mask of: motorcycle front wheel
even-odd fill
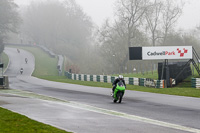
[[[119,103],[121,103],[122,99],[122,94],[119,98]]]
[[[112,101],[115,103],[118,101],[115,99]]]
[[[123,93],[121,91],[118,95],[119,104],[120,103],[121,103],[123,95]]]

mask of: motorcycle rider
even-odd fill
[[[118,78],[115,79],[112,85],[113,86],[112,91],[111,97],[112,96],[113,96],[115,88],[116,88],[118,82],[122,81],[126,89],[126,85],[125,82],[123,78],[123,75],[119,75]]]
[[[23,68],[21,68],[20,71],[21,75],[23,72]]]
[[[25,62],[27,65],[28,60],[29,59],[25,58]]]
[[[21,50],[17,49],[17,52],[20,53],[20,51]]]

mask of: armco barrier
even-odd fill
[[[100,82],[100,75],[97,75],[96,77],[96,81],[99,82]]]
[[[81,80],[81,75],[79,73],[79,80]]]
[[[134,85],[134,78],[129,78],[129,83],[130,85]]]
[[[93,75],[93,81],[96,82],[97,82],[97,75]]]
[[[129,84],[129,78],[128,77],[124,77],[124,80],[126,84]]]
[[[90,75],[78,74],[80,75],[76,74],[72,74],[68,72],[65,72],[65,76],[69,79],[85,81],[103,82],[108,83],[113,83],[114,81],[117,77],[112,76],[100,75]],[[147,86],[155,88],[162,88],[166,87],[163,85],[165,84],[164,80],[148,80],[145,78],[126,77],[124,77],[125,83],[128,84],[132,85]],[[200,85],[200,78],[199,80],[199,87]],[[193,81],[196,81],[196,79],[193,79]]]
[[[192,78],[191,81],[191,86],[194,88],[200,89],[200,78]]]
[[[104,76],[103,78],[105,83],[107,83],[107,76]]]
[[[133,78],[133,85],[139,85],[139,78]]]
[[[87,75],[84,75],[84,81],[87,81]]]
[[[139,86],[145,86],[145,81],[147,80],[144,78],[139,78]]]
[[[164,88],[164,83],[165,85],[164,80],[156,80],[154,81],[156,84],[156,88]]]
[[[84,74],[81,74],[81,81],[84,81]]]
[[[100,75],[100,82],[104,82],[104,75]]]
[[[112,84],[113,83],[115,79],[116,78],[112,76],[111,79]]]
[[[90,81],[93,81],[93,75],[90,75]]]
[[[87,81],[92,81],[90,79],[90,75],[87,75]]]

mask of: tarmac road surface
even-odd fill
[[[101,132],[110,133],[159,133],[184,133],[189,132],[200,133],[200,99],[198,98],[184,97],[149,93],[126,90],[124,98],[121,104],[113,103],[112,99],[109,95],[110,91],[108,88],[92,87],[47,81],[30,76],[34,70],[35,60],[32,54],[21,49],[19,54],[16,48],[6,48],[5,51],[8,55],[10,59],[10,64],[5,74],[9,76],[10,86],[11,90],[0,90],[0,106],[27,116],[32,119],[69,131],[80,133],[103,133]],[[24,68],[24,72],[21,76],[19,72],[20,68]],[[25,63],[25,58],[28,58],[28,64]]]

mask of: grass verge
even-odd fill
[[[158,79],[158,75],[157,71],[152,72],[154,73],[150,72],[148,72],[147,74],[147,72],[143,74],[141,73],[136,73],[124,74],[120,74],[123,75],[125,77],[130,77],[143,78],[147,78],[156,79],[154,80]],[[117,76],[119,75],[115,75],[113,76]]]
[[[56,128],[39,122],[32,120],[27,117],[13,112],[6,109],[0,107],[0,132],[5,133],[68,133],[68,132]]]
[[[183,82],[177,86],[176,87],[168,88],[161,88],[163,89],[156,88],[152,88],[140,86],[132,85],[127,85],[127,90],[132,90],[146,92],[157,93],[161,94],[176,95],[181,96],[196,97],[200,98],[200,90],[199,90],[195,88],[191,88],[191,84],[190,82],[186,80],[187,81]],[[83,81],[67,79],[65,76],[39,76],[38,78],[44,79],[52,81],[60,82],[64,83],[77,84],[81,85],[97,87],[112,88],[112,87],[111,83],[94,82],[88,81]]]

